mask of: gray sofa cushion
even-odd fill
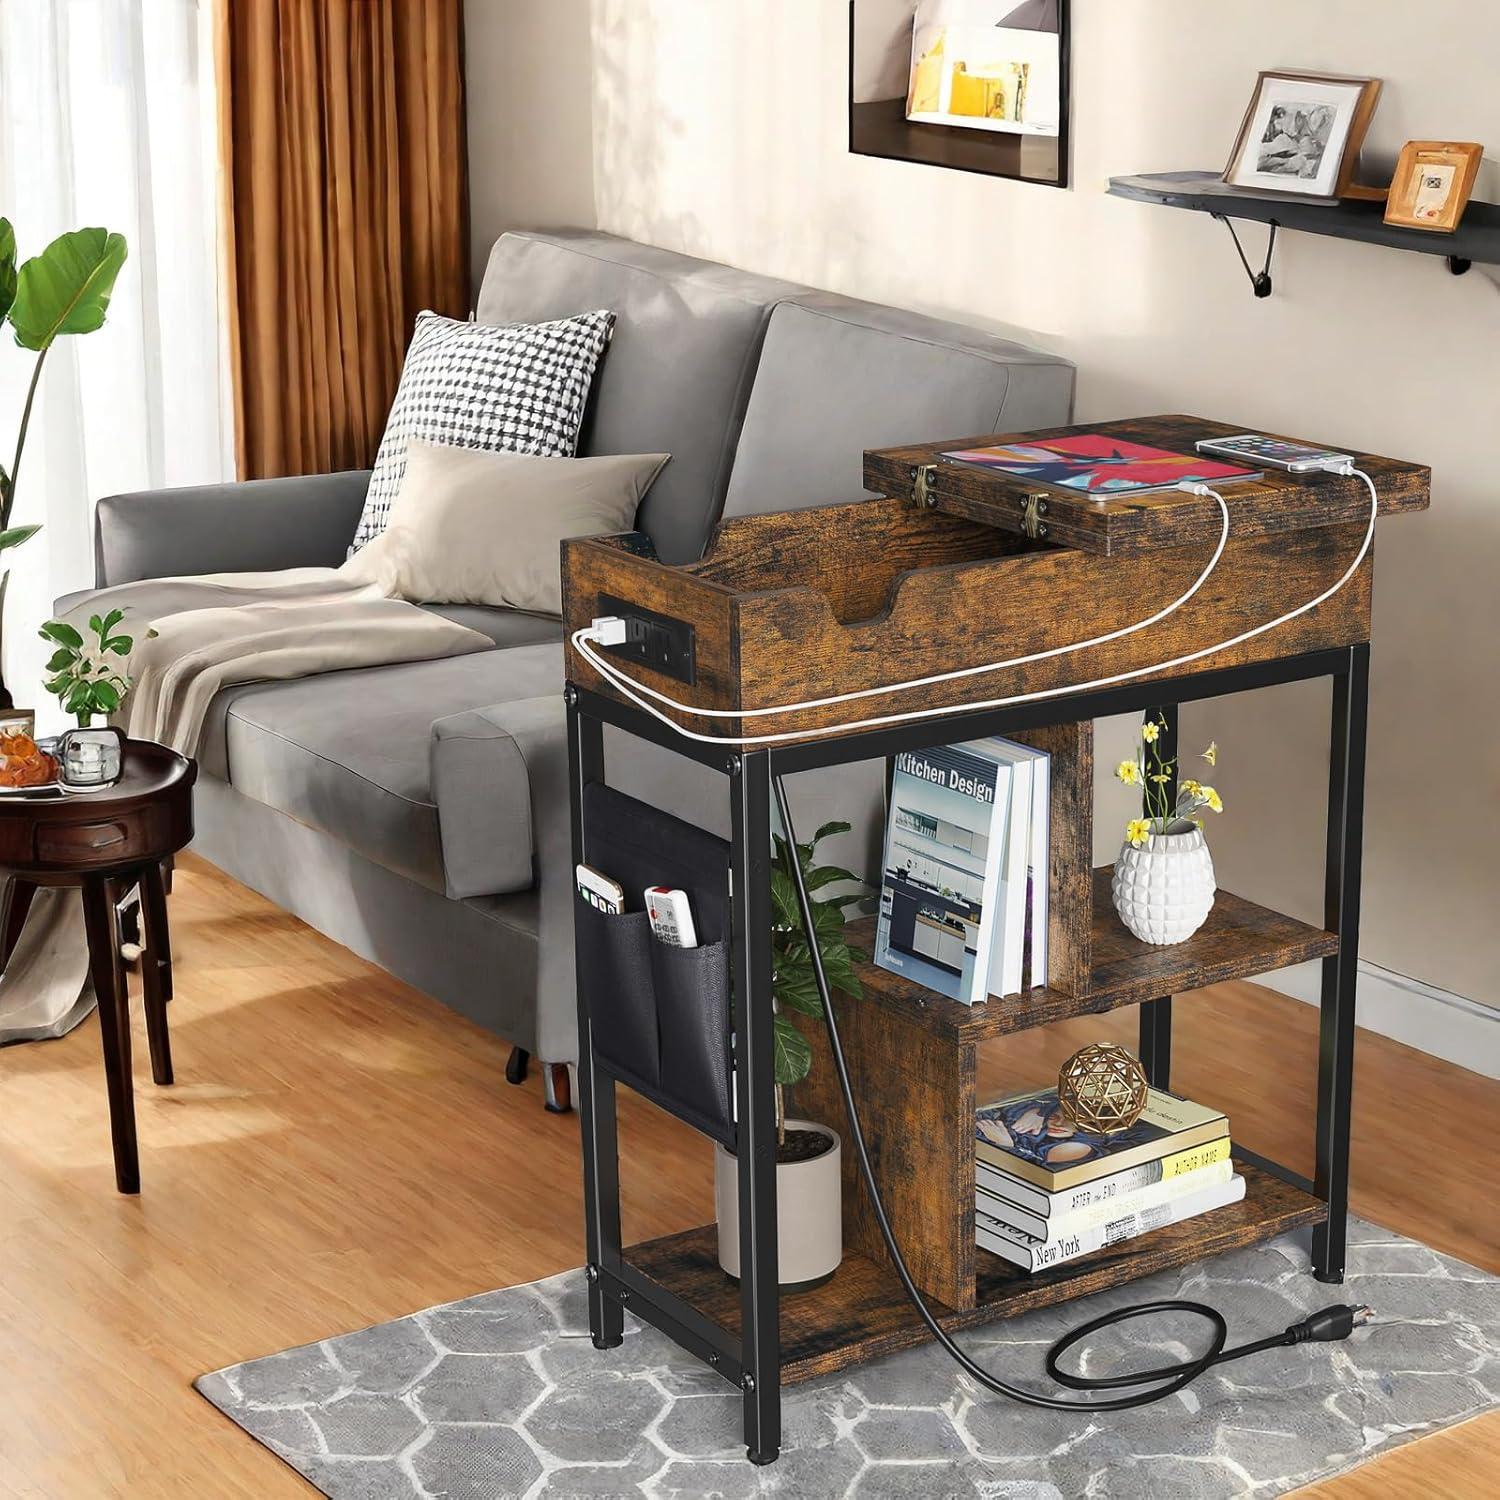
[[[696,558],[723,502],[739,427],[770,307],[804,288],[599,232],[506,233],[492,250],[476,308],[480,322],[541,321],[599,307],[616,313],[614,336],[602,364],[579,443],[580,455],[667,452],[673,456],[641,506],[637,525],[650,534],[665,561],[680,562]]]
[[[435,661],[333,673],[313,678],[241,686],[226,693],[221,739],[203,759],[206,770],[226,777],[239,792],[338,839],[368,859],[436,891],[446,892],[443,850],[431,776],[430,749],[434,720],[474,707],[561,694],[562,647],[547,643]],[[527,824],[530,791],[523,760],[496,766],[484,795],[517,811],[512,825]],[[497,866],[503,879],[521,869],[520,887],[495,884],[494,890],[522,888],[530,883],[530,848],[500,851]]]
[[[1074,371],[1066,361],[963,325],[825,293],[811,293],[780,304],[771,315],[723,509],[726,515],[754,514],[852,499],[864,494],[861,457],[865,448],[1062,424],[1070,418]]]
[[[449,620],[489,636],[499,646],[506,647],[562,640],[563,636],[562,622],[556,617],[524,611],[480,605],[454,604],[429,604],[422,607]]]

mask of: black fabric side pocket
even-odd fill
[[[588,1008],[596,1053],[627,1081],[655,1091],[661,1079],[659,1033],[652,955],[657,945],[646,913],[604,914],[580,898],[575,901],[575,921],[578,925],[579,978]]]
[[[735,1133],[732,1115],[729,1047],[730,1025],[729,975],[727,945],[724,941],[691,948],[671,947],[652,938],[650,949],[660,1040],[660,1089],[667,1107],[727,1146],[734,1146]]]

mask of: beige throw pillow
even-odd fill
[[[561,615],[560,546],[562,539],[630,530],[640,501],[670,455],[618,455],[580,458],[544,457],[434,445],[414,440],[407,447],[405,472],[384,531],[344,564],[342,572],[361,581],[380,583],[387,593],[415,602],[484,604]]]

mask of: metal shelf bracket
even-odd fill
[[[1279,225],[1275,219],[1269,220],[1269,233],[1264,263],[1260,271],[1256,272],[1250,264],[1231,219],[1223,214],[1214,213],[1210,216],[1226,225],[1240,260],[1251,283],[1254,295],[1258,300],[1272,296],[1273,284],[1270,271]]]

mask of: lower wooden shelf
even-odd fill
[[[962,1312],[934,1307],[944,1328],[957,1331],[1079,1297],[1236,1248],[1263,1242],[1297,1227],[1322,1221],[1325,1205],[1305,1192],[1242,1162],[1247,1194],[1242,1201],[1055,1268],[1027,1276],[988,1252],[978,1252],[977,1307]],[[816,1288],[781,1298],[782,1381],[789,1384],[802,1382],[926,1342],[930,1337],[889,1266],[850,1252],[830,1281]],[[718,1266],[715,1227],[710,1225],[630,1247],[624,1255],[639,1270],[738,1338],[740,1326],[739,1288]]]

